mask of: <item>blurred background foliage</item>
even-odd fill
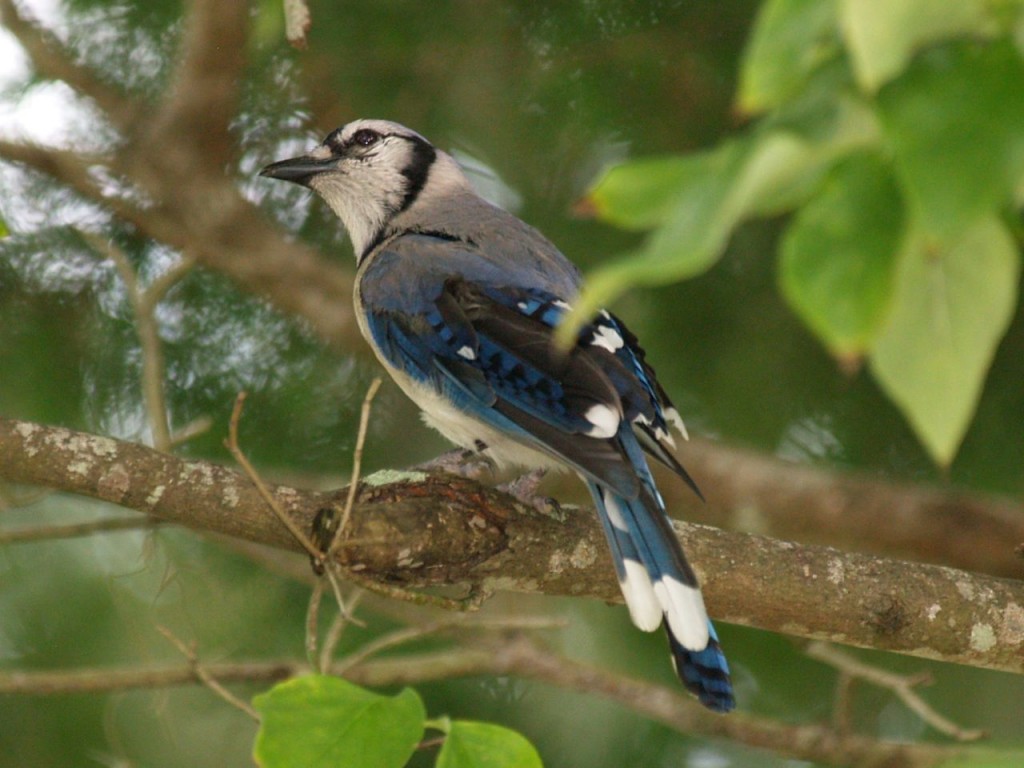
[[[608,298],[637,334],[692,431],[801,462],[1016,495],[1024,494],[1024,324],[1018,294],[1022,157],[1021,4],[1010,2],[899,2],[646,0],[311,3],[313,25],[303,53],[285,47],[279,0],[254,4],[243,106],[236,119],[238,187],[286,229],[348,264],[352,254],[332,215],[302,191],[254,179],[255,171],[355,117],[385,117],[410,125],[469,164],[482,189],[544,232],[595,278],[593,296]],[[301,656],[307,591],[215,543],[179,530],[4,547],[0,552],[0,664],[22,670],[181,660],[154,627],[194,640],[202,658]],[[142,362],[134,318],[116,268],[92,250],[80,233],[96,232],[118,244],[146,283],[181,258],[90,202],[15,164],[0,162],[0,220],[9,233],[0,243],[0,413],[132,439],[150,440],[139,382]],[[269,475],[310,484],[339,485],[349,465],[360,401],[377,368],[370,359],[328,351],[310,332],[214,274],[196,268],[162,301],[157,315],[166,358],[168,407],[173,428],[207,416],[214,426],[178,451],[228,462],[222,441],[237,390],[252,392],[241,436],[247,452]],[[236,765],[248,762],[254,730],[248,720],[200,688],[54,698],[0,697],[0,765]],[[524,731],[551,766],[686,765],[782,766],[790,761],[675,733],[604,702],[509,679],[461,681],[420,687],[429,713],[496,721]],[[143,103],[165,89],[182,29],[180,3],[72,0],[25,4],[84,61]],[[722,630],[743,708],[793,722],[819,721],[830,714],[835,676],[782,637],[726,625]],[[2,132],[83,151],[113,149],[117,136],[68,87],[34,78],[12,38],[0,27]],[[572,622],[553,639],[575,656],[670,683],[662,639],[633,632],[623,610],[570,600],[537,600],[505,595],[494,600],[497,609],[556,612]],[[1019,744],[1024,689],[1013,676],[937,665],[928,700],[966,726],[986,728],[997,744]],[[909,292],[929,287],[936,262],[949,263],[950,319],[971,332],[951,339],[954,354],[901,385],[900,368],[929,338],[890,330],[900,312],[927,311]],[[414,408],[388,385],[378,397],[367,447],[367,469],[408,465],[444,450],[441,439],[416,426]],[[887,693],[859,689],[854,726],[877,736],[902,740],[938,739]],[[5,525],[109,515],[101,505],[52,496],[32,508],[3,511]],[[385,605],[343,638],[342,652],[396,624]],[[928,667],[918,660],[863,654],[892,670]],[[933,399],[961,366],[968,378],[946,399]],[[955,423],[932,431],[933,412],[959,408]]]

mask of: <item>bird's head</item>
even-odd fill
[[[421,135],[399,124],[390,121],[365,119],[351,122],[331,132],[323,142],[304,155],[272,163],[259,172],[263,176],[292,182],[311,188],[326,201],[342,221],[352,240],[357,256],[361,256],[395,217],[414,206],[418,200],[440,194],[453,186],[469,186],[460,169],[450,156],[437,150]]]

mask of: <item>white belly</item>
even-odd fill
[[[564,464],[557,459],[541,451],[513,440],[462,411],[437,394],[432,388],[420,385],[404,377],[395,377],[396,382],[421,409],[423,421],[460,447],[476,451],[478,440],[488,447],[482,452],[500,467],[510,466],[528,468],[565,469]]]

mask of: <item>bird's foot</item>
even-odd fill
[[[564,519],[561,507],[554,498],[538,495],[537,491],[548,470],[542,468],[538,468],[524,474],[507,483],[499,485],[497,489],[512,496],[522,503],[535,509],[543,515],[560,520]]]
[[[481,480],[494,474],[495,467],[494,462],[479,450],[457,448],[448,451],[422,464],[416,466],[415,469],[427,472],[442,472],[474,480]]]

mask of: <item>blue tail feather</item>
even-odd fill
[[[719,712],[727,712],[736,707],[727,664],[713,626],[706,616],[695,576],[685,559],[657,492],[640,494],[638,498],[628,499],[591,480],[587,480],[609,544],[618,577],[635,624],[648,631],[655,629],[662,618],[668,635],[673,664],[681,681],[706,707]],[[670,606],[665,606],[665,595],[670,592],[681,599]],[[627,560],[642,566],[639,581],[635,567],[627,573]],[[656,593],[652,585],[660,583],[663,587]],[[674,613],[671,625],[667,617],[670,610]],[[691,638],[687,645],[683,645],[683,637]],[[643,571],[651,583],[644,583]],[[675,582],[671,590],[665,586]]]
[[[701,703],[715,711],[724,713],[733,710],[736,704],[731,682],[728,663],[722,650],[712,623],[708,621],[709,639],[708,645],[701,651],[692,651],[683,647],[669,629],[668,635],[673,664],[680,679],[686,688],[697,696]]]

